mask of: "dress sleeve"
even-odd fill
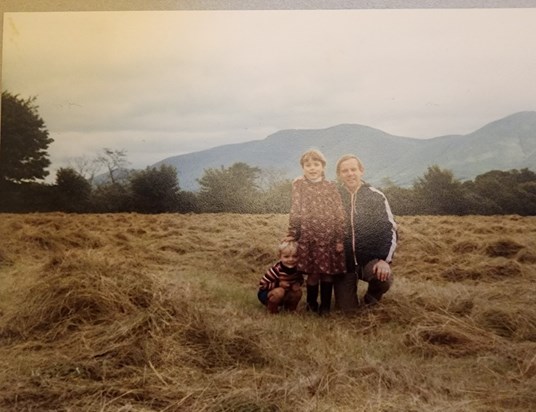
[[[301,180],[299,178],[293,181],[292,185],[291,206],[289,218],[289,222],[288,235],[293,237],[294,239],[299,240],[301,234],[300,227],[301,229],[302,211],[301,184]]]
[[[331,184],[332,193],[331,197],[333,200],[332,204],[333,212],[334,234],[334,238],[336,242],[343,243],[345,234],[345,212],[343,207],[342,200],[340,193],[335,184]]]

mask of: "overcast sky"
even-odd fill
[[[21,12],[4,14],[3,41],[2,89],[24,97],[37,96],[37,105],[54,142],[50,145],[51,173],[77,156],[93,156],[104,147],[126,150],[131,167],[143,168],[167,157],[225,144],[261,139],[281,129],[324,128],[343,123],[365,124],[395,135],[420,138],[469,133],[490,122],[519,111],[536,109],[536,9],[423,9],[405,10],[146,11],[138,12]]]

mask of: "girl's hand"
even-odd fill
[[[285,237],[282,240],[282,242],[287,242],[296,241],[296,239],[292,236],[289,235]]]
[[[339,253],[344,251],[344,244],[341,242],[337,242],[336,247],[336,251],[339,252]]]

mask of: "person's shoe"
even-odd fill
[[[279,305],[278,303],[270,302],[270,300],[267,304],[268,311],[273,314],[275,314],[279,313]]]
[[[313,312],[318,313],[319,307],[317,300],[319,288],[319,287],[318,283],[317,285],[307,285],[306,290],[306,310],[309,311]]]
[[[291,302],[285,302],[283,306],[286,311],[293,312],[297,310],[297,308],[299,301],[295,301]]]
[[[330,313],[332,296],[333,287],[333,283],[329,282],[320,282],[320,290],[321,302],[319,310],[319,315],[326,315]]]
[[[306,303],[306,311],[317,313],[319,312],[319,306],[318,302],[314,301],[315,302],[311,301]]]
[[[318,314],[321,316],[326,316],[330,314],[330,307],[324,306],[321,304],[319,307]]]

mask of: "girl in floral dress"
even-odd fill
[[[304,174],[293,181],[292,188],[292,201],[290,213],[288,234],[285,240],[298,240],[298,269],[307,275],[306,297],[307,309],[322,314],[329,313],[331,306],[331,300],[333,285],[333,276],[345,272],[344,244],[344,212],[339,192],[335,184],[325,179],[325,173],[326,159],[320,151],[312,149],[302,155],[300,161]],[[321,302],[319,307],[317,300],[320,285]]]

